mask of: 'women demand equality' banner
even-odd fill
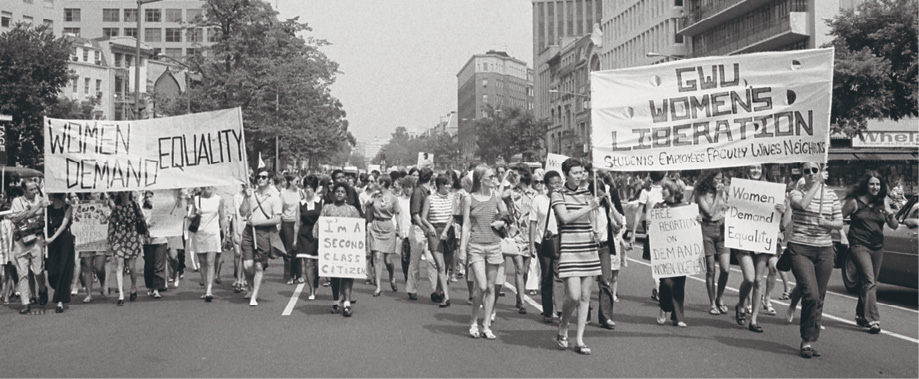
[[[795,51],[758,53],[745,55],[708,57],[675,61],[649,66],[591,73],[593,166],[614,170],[656,171],[727,167],[761,163],[808,161],[825,163],[829,141],[829,123],[832,91],[833,49],[812,49]]]
[[[93,192],[170,189],[207,186],[236,186],[247,181],[247,160],[241,110],[235,108],[225,110],[154,119],[121,121],[97,120],[66,120],[45,118],[43,126],[44,140],[45,183],[47,192]]]

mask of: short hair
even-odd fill
[[[295,184],[296,181],[294,176],[290,174],[288,174],[284,176],[284,178],[288,183]]]
[[[562,164],[562,169],[564,176],[568,176],[571,169],[575,167],[583,166],[582,162],[578,159],[574,158],[567,158]]]
[[[331,193],[334,194],[335,191],[339,188],[344,188],[346,194],[350,192],[350,187],[348,184],[341,182],[340,182],[333,184]],[[347,203],[347,198],[346,201]]]
[[[549,184],[551,180],[552,179],[556,177],[561,177],[561,175],[557,172],[559,171],[551,170],[546,172],[543,178],[543,183],[548,187]]]
[[[400,183],[403,188],[412,188],[416,187],[416,181],[417,179],[412,176],[408,175],[402,178],[401,177]]]
[[[385,188],[388,189],[390,188],[393,182],[391,178],[387,176],[382,176],[376,181],[379,183]]]
[[[667,178],[661,180],[661,185],[663,189],[667,189],[673,197],[676,202],[682,202],[684,195],[684,186],[680,182]]]
[[[419,183],[424,184],[430,182],[433,176],[433,172],[434,171],[429,168],[424,168],[420,170],[419,175]]]
[[[330,176],[331,180],[335,181],[336,180],[336,176],[340,174],[344,175],[344,171],[343,171],[340,169],[337,169],[333,170]]]
[[[532,182],[532,173],[529,167],[521,163],[514,166],[513,169],[519,173],[519,181],[529,186]]]
[[[408,174],[409,176],[413,175],[416,171],[417,173],[418,171],[420,176],[420,172],[419,168],[415,167],[412,167],[408,172],[407,176]]]
[[[401,171],[394,170],[389,173],[389,176],[393,182],[397,181],[405,176],[405,173]]]
[[[658,182],[665,178],[666,174],[666,172],[662,171],[653,171],[651,172],[650,173],[650,178],[652,182]]]
[[[441,174],[436,177],[434,183],[435,181],[435,188],[440,188],[447,185],[452,184],[452,181],[450,177],[446,174]]]
[[[307,188],[308,187],[312,189],[314,191],[316,191],[319,185],[319,180],[316,176],[312,175],[308,175],[302,180],[302,184],[303,188]]]

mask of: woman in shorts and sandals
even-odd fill
[[[714,315],[726,314],[729,310],[723,301],[723,295],[728,278],[730,267],[730,251],[724,248],[725,231],[724,226],[724,215],[727,195],[724,184],[724,177],[720,169],[704,170],[695,185],[694,191],[695,201],[698,205],[701,218],[701,225],[706,263],[706,286],[710,302],[709,314]],[[715,277],[716,273],[715,268],[716,260],[720,266],[720,274],[716,283]]]

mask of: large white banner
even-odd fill
[[[649,211],[650,224],[648,241],[651,254],[652,277],[655,279],[701,274],[705,272],[705,256],[700,224],[696,220],[699,213],[697,206],[690,205],[673,208],[663,208],[653,209]]]
[[[776,204],[784,203],[786,185],[782,184],[740,179],[733,179],[729,190],[728,203],[728,208],[725,214],[725,247],[761,253],[776,254],[776,241],[782,216],[775,208]]]
[[[804,50],[688,59],[647,66],[591,73],[593,166],[622,171],[653,171],[727,167],[757,163],[810,161],[825,162],[829,143],[829,122],[832,91],[833,49]]]
[[[366,221],[362,218],[322,217],[318,220],[319,226],[319,276],[324,277],[333,277],[362,279],[366,278],[365,264],[366,246]]]
[[[119,121],[97,120],[66,120],[45,118],[43,127],[44,139],[45,184],[47,192],[93,192],[187,188],[192,187],[237,185],[245,182],[247,177],[246,150],[241,109],[233,109],[146,120]]]

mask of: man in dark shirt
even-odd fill
[[[406,288],[410,300],[417,300],[417,291],[418,277],[420,268],[419,265],[422,258],[426,261],[427,273],[428,278],[433,290],[435,290],[437,281],[437,272],[433,265],[434,261],[431,253],[427,246],[427,240],[426,236],[429,231],[426,223],[422,222],[421,217],[423,206],[427,200],[428,196],[431,192],[431,187],[433,172],[430,168],[422,168],[419,173],[419,183],[412,194],[410,201],[410,211],[412,223],[412,228],[409,236],[411,249],[410,262],[408,272],[408,277]]]

